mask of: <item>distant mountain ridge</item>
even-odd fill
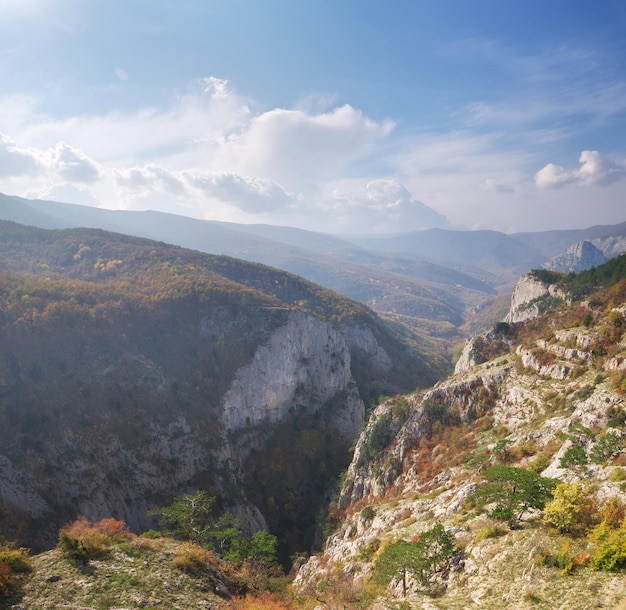
[[[421,339],[460,341],[465,335],[462,326],[473,311],[497,295],[509,292],[519,277],[533,268],[539,268],[574,244],[588,240],[609,259],[626,249],[626,222],[612,226],[596,226],[588,229],[509,234],[492,231],[463,231],[433,229],[388,236],[334,236],[288,227],[265,225],[246,225],[196,219],[153,211],[118,211],[49,201],[24,199],[0,194],[0,218],[44,228],[93,227],[162,241],[215,254],[222,254],[265,264],[291,272],[365,303],[380,314],[388,316]]]
[[[567,273],[575,273],[604,264],[608,260],[604,253],[591,242],[586,240],[577,243],[569,247],[562,253],[548,260],[543,266],[544,268]]]

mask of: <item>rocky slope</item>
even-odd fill
[[[305,435],[309,443],[298,450],[308,458],[293,486],[298,498],[288,551],[304,550],[303,531],[313,525],[326,488],[343,467],[336,448],[347,448],[364,423],[365,399],[398,387],[407,366],[417,372],[422,365],[367,308],[285,273],[268,268],[98,231],[42,231],[5,223],[0,229],[0,456],[0,532],[35,549],[53,546],[60,526],[80,513],[92,519],[121,518],[137,533],[154,525],[147,510],[167,504],[182,491],[205,488],[220,498],[220,506],[238,512],[251,531],[266,526],[262,493],[247,475],[251,454],[259,464],[280,426],[292,426],[291,437],[297,441]],[[308,494],[299,493],[298,484],[310,487],[313,476],[317,482]],[[256,506],[248,502],[251,494],[260,499]],[[272,507],[282,515],[283,505]]]
[[[576,273],[605,263],[607,258],[602,251],[589,241],[583,241],[572,245],[562,253],[552,258],[543,265],[544,268],[565,273],[575,272]]]
[[[481,357],[470,361],[449,379],[424,392],[393,398],[378,406],[359,439],[333,514],[335,531],[328,537],[324,550],[304,564],[295,581],[302,593],[326,600],[331,590],[336,598],[384,609],[404,596],[399,578],[392,579],[388,587],[375,586],[378,563],[386,548],[395,540],[419,541],[421,534],[440,522],[456,538],[456,553],[439,576],[437,596],[428,595],[418,580],[409,576],[407,600],[415,608],[618,608],[626,604],[626,586],[623,573],[592,569],[603,539],[589,533],[617,506],[613,526],[617,529],[626,509],[626,399],[626,284],[625,280],[584,300],[566,304],[522,324],[501,324],[494,333],[483,335]],[[518,522],[500,521],[474,500],[476,490],[485,487],[485,475],[494,464],[511,467],[570,484],[580,483],[589,500],[586,530],[573,533],[574,527],[558,529],[544,520],[542,510],[527,510]]]

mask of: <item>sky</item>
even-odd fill
[[[508,232],[579,228],[626,221],[626,4],[621,0],[471,0],[0,0],[0,193],[116,209],[155,210],[220,221],[284,225],[337,234],[404,232],[436,226],[457,229],[490,229]]]

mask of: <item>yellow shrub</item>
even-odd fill
[[[198,574],[206,569],[208,561],[208,552],[203,548],[191,542],[187,542],[180,545],[174,555],[172,561],[174,567],[184,572]]]
[[[544,521],[555,527],[561,532],[579,535],[585,532],[597,519],[597,506],[589,487],[578,481],[574,483],[559,483],[553,491],[553,500],[546,504],[544,510]]]

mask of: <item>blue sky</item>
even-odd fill
[[[620,2],[461,0],[124,0],[0,0],[0,192],[121,209],[155,209],[216,220],[281,224],[337,233],[403,231],[434,226],[518,231],[581,227],[626,221],[626,4]]]

